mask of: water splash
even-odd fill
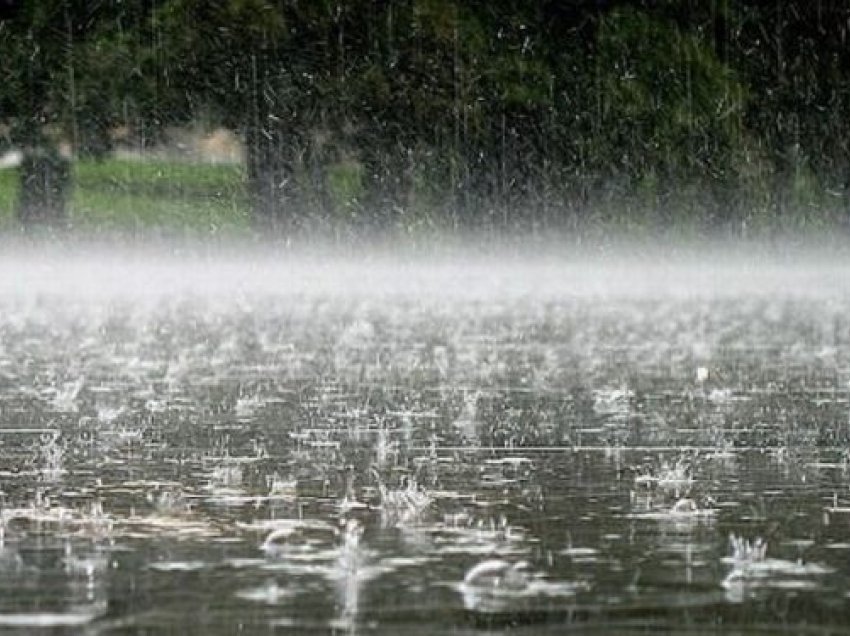
[[[832,568],[813,563],[805,563],[800,559],[796,561],[767,557],[768,543],[759,537],[751,541],[733,534],[728,538],[732,555],[722,560],[728,564],[732,564],[732,568],[721,584],[727,591],[727,598],[733,602],[741,602],[747,597],[762,589],[816,589],[819,584],[817,578],[832,572]]]
[[[732,552],[731,556],[731,560],[736,564],[746,565],[765,561],[768,547],[768,543],[760,537],[751,540],[740,537],[734,534],[730,534],[729,539],[730,548]]]
[[[587,588],[586,582],[578,581],[549,581],[543,573],[533,571],[530,564],[524,560],[512,561],[496,558],[491,558],[480,562],[471,567],[465,574],[463,580],[456,588],[461,595],[464,608],[470,611],[486,614],[499,614],[533,609],[534,601],[552,597],[570,597]]]
[[[429,510],[433,502],[433,497],[423,488],[419,486],[415,478],[411,477],[406,480],[406,486],[398,489],[391,489],[384,484],[379,475],[375,473],[378,484],[380,499],[381,522],[384,527],[401,526],[419,521]]]

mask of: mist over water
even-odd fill
[[[430,633],[510,627],[522,634],[598,628],[622,633],[722,622],[734,634],[806,625],[827,630],[847,621],[850,415],[850,262],[838,252],[762,250],[613,250],[401,253],[386,250],[332,257],[325,252],[194,245],[175,249],[15,246],[0,259],[0,627],[159,631],[183,629],[353,633]]]
[[[741,244],[726,248],[720,246],[675,248],[665,244],[583,247],[536,246],[532,247],[492,248],[453,246],[443,249],[383,249],[281,248],[263,244],[208,245],[191,241],[174,246],[102,245],[7,245],[0,257],[0,293],[4,297],[50,294],[89,299],[147,299],[181,296],[233,299],[235,294],[259,296],[292,295],[355,297],[406,296],[432,300],[515,300],[522,297],[541,299],[608,297],[624,298],[754,296],[836,296],[846,291],[850,252],[834,248]]]

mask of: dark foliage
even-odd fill
[[[684,197],[700,201],[697,224],[709,229],[738,228],[751,221],[758,203],[775,221],[793,213],[801,194],[845,212],[850,171],[850,4],[830,0],[763,3],[750,0],[516,1],[399,0],[395,2],[302,0],[148,0],[144,2],[52,0],[1,0],[0,42],[6,54],[0,68],[0,129],[8,144],[34,149],[69,141],[78,153],[100,154],[109,150],[116,127],[144,143],[167,127],[202,119],[236,129],[246,141],[248,186],[257,220],[262,226],[290,230],[303,222],[411,227],[436,215],[464,228],[537,229],[586,223],[604,205],[625,205],[625,215],[661,210],[660,223],[675,222],[682,214]]]

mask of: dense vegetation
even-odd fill
[[[119,132],[141,144],[153,143],[167,126],[201,122],[235,129],[247,143],[246,191],[256,224],[289,232],[303,225],[365,229],[440,227],[535,232],[608,226],[656,228],[677,224],[701,232],[843,227],[850,208],[850,4],[833,0],[762,2],[751,0],[559,1],[359,0],[145,0],[140,2],[65,0],[0,0],[0,146],[21,148],[19,215],[24,221],[61,218],[73,173],[56,150],[62,140],[71,144],[77,157],[103,157]]]

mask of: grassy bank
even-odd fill
[[[18,190],[18,186],[17,182],[18,178],[17,171],[9,168],[4,168],[0,170],[0,229],[7,230],[14,226],[13,218],[14,214],[14,208]]]
[[[207,164],[152,160],[145,161],[112,158],[101,161],[77,161],[73,168],[73,192],[69,208],[69,216],[72,227],[85,233],[115,232],[122,234],[161,232],[167,234],[207,235],[222,233],[246,234],[249,227],[249,209],[244,187],[244,171],[241,166],[230,164]],[[15,210],[18,188],[18,175],[15,169],[0,170],[0,227],[7,230],[16,228]]]
[[[384,241],[423,244],[451,242],[493,244],[536,238],[543,242],[603,244],[620,239],[696,242],[709,238],[763,239],[788,238],[805,240],[824,236],[843,242],[847,234],[850,211],[846,193],[827,192],[814,178],[796,178],[787,184],[780,206],[764,179],[755,179],[744,192],[728,194],[720,205],[711,193],[696,187],[682,187],[666,193],[652,186],[611,188],[581,198],[555,194],[549,202],[533,196],[504,210],[496,208],[474,225],[463,227],[446,196],[433,196],[434,188],[419,184],[407,199],[410,207],[389,212],[365,209],[362,168],[345,164],[328,173],[328,205],[323,212],[310,208],[306,218],[296,220],[301,236],[289,237],[298,242],[318,239],[337,244],[358,244],[374,229]],[[82,236],[113,235],[148,237],[252,237],[250,212],[243,166],[235,164],[205,164],[157,159],[143,160],[112,158],[101,161],[77,161],[73,167],[73,192],[68,211],[72,229]],[[0,230],[13,234],[18,227],[15,212],[18,187],[17,170],[0,168]],[[723,216],[723,233],[712,232],[712,223]]]

